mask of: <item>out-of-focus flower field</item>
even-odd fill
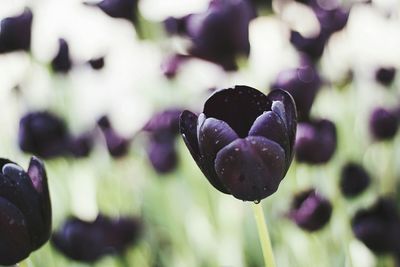
[[[43,159],[47,173],[52,209],[52,233],[60,232],[68,218],[75,217],[88,222],[94,221],[100,214],[110,218],[134,217],[138,225],[133,238],[120,251],[111,245],[121,241],[112,234],[94,231],[93,235],[100,244],[104,234],[111,242],[99,259],[84,261],[72,259],[56,248],[54,238],[18,264],[24,267],[71,267],[86,266],[109,267],[262,267],[264,263],[251,202],[242,201],[214,189],[197,166],[178,132],[178,116],[184,109],[201,114],[205,102],[215,90],[242,85],[253,87],[266,94],[273,89],[284,89],[293,95],[298,109],[298,121],[295,157],[277,192],[261,201],[269,230],[277,267],[349,267],[400,266],[400,206],[400,136],[397,132],[400,115],[400,77],[397,72],[400,67],[400,0],[312,0],[308,1],[276,0],[272,1],[218,0],[212,9],[209,0],[139,0],[132,20],[110,16],[95,1],[1,0],[0,5],[0,20],[17,16],[29,8],[33,15],[29,48],[15,51],[2,51],[4,38],[5,24],[0,25],[0,156],[26,167],[32,154]],[[312,221],[316,230],[303,229],[298,221],[309,214],[295,214],[293,203],[294,196],[313,188],[333,208],[327,222]],[[212,31],[221,25],[222,31],[208,35],[202,33],[202,19],[219,8],[236,3],[252,6],[246,14],[242,5],[229,21],[216,19],[204,32]],[[55,130],[48,135],[47,118],[33,122],[21,120],[26,114],[45,111],[64,120],[67,141],[61,144]],[[355,217],[360,210],[370,208],[383,196],[397,205],[394,211],[386,211],[357,229]],[[344,182],[343,168],[351,161],[362,167],[371,180]],[[247,30],[250,50],[246,52],[246,42],[227,47],[225,42],[232,43],[229,34],[241,39]],[[76,243],[91,244],[82,237],[91,230],[77,230]],[[69,249],[73,255],[88,255],[84,244],[78,252]],[[333,132],[329,123],[315,126],[323,118],[333,123]],[[180,31],[199,34],[193,37],[175,33]],[[344,14],[328,12],[341,7]],[[208,46],[222,46],[211,53]],[[114,2],[103,0],[105,6]],[[167,109],[172,115],[162,114]],[[188,14],[202,14],[197,17]]]

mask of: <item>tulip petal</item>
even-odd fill
[[[215,162],[215,168],[218,175],[226,187],[232,194],[236,198],[249,201],[258,201],[270,195],[275,192],[284,176],[285,170],[285,153],[281,146],[275,142],[266,138],[259,136],[250,136],[243,139],[238,139],[233,142],[218,152]]]
[[[218,91],[208,98],[204,106],[204,113],[208,119],[211,117],[224,121],[242,138],[246,137],[255,119],[265,111],[267,111],[271,105],[271,101],[261,92],[248,86],[235,86],[235,88],[223,89]]]
[[[205,176],[213,186],[222,192],[228,193],[221,183],[219,181],[218,177],[215,172],[214,167],[207,163],[204,157],[201,155],[198,140],[197,132],[198,124],[201,125],[201,122],[198,123],[198,117],[190,111],[185,110],[181,115],[180,120],[180,129],[182,137],[192,156],[198,166]],[[202,120],[203,122],[205,118],[203,113],[203,116],[198,116],[203,118]]]
[[[40,234],[37,235],[38,239],[33,241],[33,246],[39,247],[43,244],[48,240],[50,236],[52,212],[51,209],[51,203],[49,193],[46,170],[42,161],[36,157],[31,157],[27,173],[30,178],[35,189],[39,193],[40,209],[41,221],[42,221],[40,225],[35,225],[35,226]]]
[[[18,208],[6,199],[0,197],[0,265],[12,265],[17,263],[28,256],[31,250],[30,243],[30,238],[29,234],[27,230],[26,223],[24,216]]]
[[[290,148],[288,136],[286,131],[286,127],[280,116],[276,113],[272,111],[268,111],[259,116],[255,121],[252,127],[249,132],[249,136],[262,136],[273,141],[277,143],[284,149],[287,166],[288,169],[290,162]]]
[[[217,153],[224,147],[232,142],[238,138],[237,134],[234,131],[228,124],[223,121],[218,120],[213,118],[209,118],[205,119],[204,113],[199,116],[198,135],[200,152],[204,160],[204,166],[207,173],[206,177],[208,178],[211,184],[219,190],[225,193],[229,192],[221,182],[218,176],[215,171],[214,164]],[[203,116],[204,120],[202,122]]]
[[[297,119],[297,115],[296,106],[294,101],[292,97],[288,92],[278,89],[273,91],[268,94],[268,98],[272,101],[271,110],[275,112],[281,116],[287,128],[287,132],[289,140],[289,147],[292,148],[289,153],[290,157],[287,157],[292,161],[294,154],[294,150],[293,148],[295,140],[296,133]]]
[[[193,113],[187,110],[186,110],[181,113],[179,126],[182,137],[189,151],[196,162],[199,160],[200,156],[197,137],[197,123],[198,117]]]

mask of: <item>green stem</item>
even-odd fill
[[[268,231],[267,225],[265,222],[264,213],[261,205],[259,204],[253,204],[253,210],[258,230],[259,238],[262,248],[264,258],[265,266],[266,267],[276,267],[274,258],[270,239]]]

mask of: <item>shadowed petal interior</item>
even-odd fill
[[[211,117],[224,121],[229,124],[232,129],[242,138],[246,137],[255,119],[265,111],[270,110],[271,102],[262,92],[247,86],[235,86],[235,88],[224,89],[216,92],[207,100],[204,106],[204,113],[208,119]]]

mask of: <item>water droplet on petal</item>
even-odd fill
[[[260,200],[254,200],[255,205],[256,204],[258,204],[262,201]]]

